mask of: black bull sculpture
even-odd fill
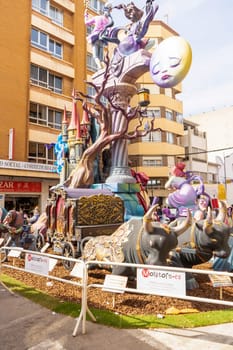
[[[131,219],[122,225],[110,236],[100,236],[92,238],[85,244],[82,254],[82,258],[86,261],[95,260],[101,261],[130,263],[154,265],[167,265],[167,260],[170,251],[176,247],[178,243],[178,236],[182,234],[191,224],[191,216],[189,212],[186,219],[182,223],[173,222],[169,225],[163,224],[156,222],[152,219],[155,206],[151,207],[142,219]],[[135,268],[133,268],[122,266],[114,266],[112,270],[113,274],[131,276],[135,276]]]
[[[214,219],[210,208],[208,208],[207,218],[198,222],[194,222],[190,228],[178,239],[178,247],[174,250],[170,252],[170,265],[173,266],[178,267],[193,268],[192,267],[209,261],[212,257],[225,258],[229,256],[231,249],[228,243],[231,230],[230,226],[224,223],[225,221],[227,210],[226,206],[224,202],[219,202],[219,215]],[[187,289],[193,289],[199,286],[192,274],[186,274],[186,285]]]
[[[230,233],[230,227],[224,223],[226,214],[226,205],[220,201],[220,209],[217,217],[213,219],[211,209],[208,210],[207,219],[191,224],[191,216],[189,212],[186,218],[181,222],[176,220],[168,225],[153,221],[153,214],[155,206],[151,207],[142,219],[132,219],[122,225],[110,236],[99,236],[90,239],[83,248],[82,257],[85,261],[95,260],[100,261],[132,263],[165,266],[171,266],[191,268],[195,265],[206,262],[213,256],[226,257],[230,254],[230,248],[228,245],[228,241]],[[132,267],[120,266],[113,266],[112,273],[131,277],[135,277],[136,269]],[[198,285],[192,274],[186,273],[186,285],[187,289],[192,289],[198,287]]]

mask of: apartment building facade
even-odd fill
[[[208,161],[217,164],[218,173],[217,180],[218,184],[224,184],[225,188],[227,204],[233,203],[233,154],[232,131],[232,120],[233,106],[226,106],[223,108],[221,108],[204,112],[202,113],[190,116],[187,118],[189,121],[197,123],[199,130],[207,134]]]
[[[68,117],[72,109],[72,88],[85,92],[86,64],[85,26],[83,22],[84,1],[60,0],[35,0],[29,1],[23,0],[19,2],[4,2],[1,7],[0,19],[1,71],[0,95],[2,112],[0,119],[1,123],[0,152],[0,206],[4,206],[8,209],[22,207],[26,210],[31,210],[33,206],[38,204],[44,210],[50,187],[58,183],[59,177],[54,166],[55,158],[54,145],[61,130],[61,124],[65,105]]]
[[[206,192],[211,196],[218,197],[218,184],[220,183],[219,174],[219,165],[215,162],[209,160],[208,155],[208,133],[204,132],[199,129],[199,125],[193,121],[185,118],[183,121],[184,125],[184,135],[179,138],[179,142],[185,149],[185,156],[184,161],[186,165],[186,169],[192,173],[200,177],[204,183]]]
[[[186,165],[186,169],[193,173],[194,173],[202,178],[204,182],[208,182],[208,167],[207,144],[207,137],[206,133],[199,130],[197,124],[186,119],[184,119],[184,135],[179,140],[180,144],[185,148],[185,158],[184,160]]]

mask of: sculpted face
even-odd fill
[[[199,209],[203,211],[207,210],[208,204],[208,199],[204,197],[202,197],[198,199],[198,205]]]
[[[153,81],[159,86],[165,88],[169,88],[173,87],[182,81],[188,72],[191,64],[192,58],[192,51],[190,46],[186,40],[181,37],[177,36],[173,36],[166,39],[161,42],[155,50],[152,55],[150,63],[150,73]]]

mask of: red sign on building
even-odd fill
[[[41,182],[32,182],[14,181],[0,181],[0,193],[3,192],[41,192]]]

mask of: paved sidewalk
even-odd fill
[[[70,317],[54,313],[20,296],[11,293],[0,284],[0,303],[1,307],[0,318],[0,348],[6,350],[115,350],[174,350],[196,350],[198,347],[207,350],[233,350],[233,323],[220,325],[190,329],[182,329],[124,330],[104,326],[90,322],[86,323],[86,334],[81,334],[81,324],[76,337],[72,336],[76,323],[76,319]]]

